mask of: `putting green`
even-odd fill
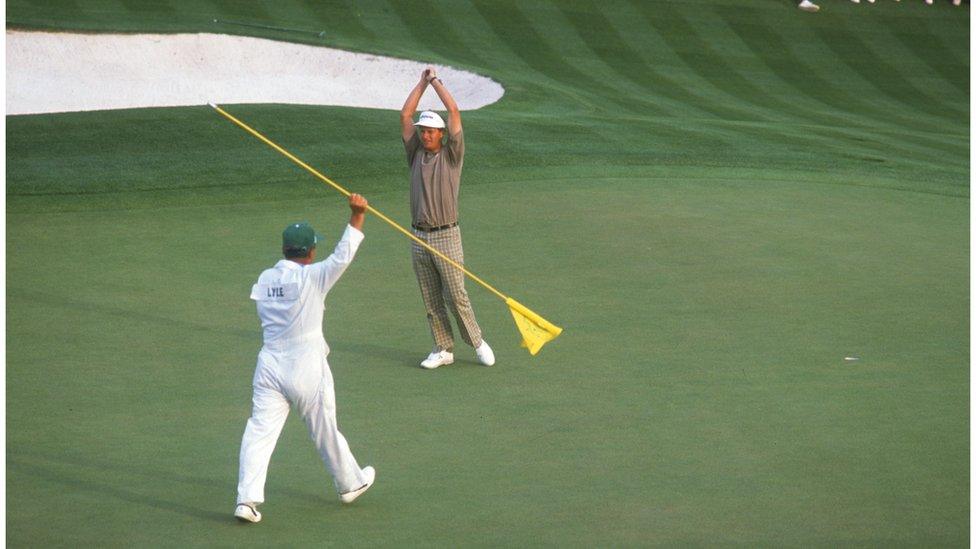
[[[969,8],[888,3],[868,7],[832,1],[816,16],[799,12],[788,1],[749,5],[722,0],[642,3],[438,3],[425,18],[408,3],[215,3],[207,14],[193,3],[67,2],[44,8],[8,2],[10,24],[92,30],[207,30],[210,14],[272,26],[327,28],[327,44],[448,63],[489,75],[507,88],[501,103],[464,115],[468,148],[460,206],[468,268],[566,330],[534,358],[523,351],[506,307],[492,295],[469,283],[474,308],[499,361],[487,370],[462,346],[457,364],[430,373],[415,367],[430,345],[405,237],[369,218],[361,253],[327,301],[326,324],[342,428],[359,460],[377,467],[378,484],[352,507],[341,507],[299,419],[290,417],[271,464],[262,524],[244,526],[232,520],[238,448],[249,409],[250,378],[261,335],[247,291],[260,270],[276,261],[279,230],[290,220],[310,219],[319,231],[336,238],[348,214],[341,197],[205,107],[7,117],[7,541],[10,546],[413,545],[963,545],[968,539],[969,328],[968,49]],[[400,222],[409,220],[396,112],[250,104],[226,109]],[[446,30],[433,42],[418,23],[431,18]],[[304,41],[300,35],[254,30],[255,35]]]

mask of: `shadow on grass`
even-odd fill
[[[81,492],[99,496],[107,496],[124,502],[185,515],[189,517],[224,523],[234,520],[230,514],[192,507],[184,502],[174,502],[161,499],[156,495],[149,496],[124,488],[86,479],[81,476],[58,470],[56,465],[39,463],[35,458],[29,460],[16,455],[8,454],[7,459],[8,474],[18,473],[27,475],[65,486],[73,492]],[[174,480],[161,474],[159,478],[161,482]],[[152,486],[144,484],[148,489]]]
[[[125,464],[101,461],[79,456],[53,455],[11,451],[7,451],[8,491],[10,476],[25,475],[64,486],[74,493],[83,493],[101,497],[109,497],[123,502],[223,524],[237,523],[232,514],[236,484],[234,479],[219,480],[211,477],[196,476],[153,470]],[[184,484],[195,489],[187,496],[198,496],[201,489],[213,494],[227,494],[226,511],[218,511],[192,506],[187,503],[192,497],[174,501],[162,500],[158,493],[144,494],[132,489],[127,486],[140,486],[151,492],[154,486],[174,483]],[[275,495],[303,501],[316,506],[328,505],[330,501],[325,494],[317,496],[304,491],[289,489],[275,489]],[[98,473],[109,475],[112,481],[103,482],[95,478]],[[326,473],[322,481],[327,483],[328,478]]]
[[[113,306],[105,303],[79,299],[8,286],[7,291],[7,300],[21,300],[35,305],[40,304],[58,309],[125,319],[129,321],[139,321],[158,326],[201,334],[213,334],[237,337],[243,341],[254,343],[254,351],[255,357],[261,345],[261,334],[259,329],[240,329],[226,326],[222,327],[189,320],[172,318],[159,314],[153,314],[142,309]],[[353,355],[358,363],[383,362],[390,362],[403,367],[416,367],[425,355],[425,350],[407,350],[360,341],[329,341],[330,348],[340,355]]]
[[[243,340],[260,342],[260,333],[255,330],[246,330],[225,326],[216,326],[211,324],[189,320],[172,318],[159,314],[148,313],[139,303],[134,303],[132,307],[115,306],[102,302],[74,298],[67,296],[8,286],[6,295],[8,300],[27,302],[33,306],[42,305],[56,309],[66,310],[84,314],[95,314],[110,317],[120,318],[130,322],[139,321],[163,327],[199,333],[207,333],[234,336]]]
[[[426,350],[409,350],[359,341],[329,341],[329,345],[332,352],[328,360],[332,365],[334,356],[336,365],[346,360],[345,356],[351,356],[356,363],[390,362],[399,367],[407,367],[414,368],[419,367],[419,362],[426,357]]]
[[[366,364],[379,362],[392,363],[396,366],[420,370],[420,362],[426,358],[427,349],[421,348],[408,350],[369,343],[345,341],[328,341],[332,353],[329,358],[331,367],[352,362],[360,364]],[[485,368],[477,359],[473,348],[460,341],[455,341],[455,357],[454,368],[472,366],[480,368]]]

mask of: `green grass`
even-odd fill
[[[336,238],[348,213],[338,195],[205,107],[7,117],[7,439],[7,541],[10,546],[477,546],[778,545],[962,546],[969,541],[969,8],[908,2],[864,6],[828,1],[819,15],[802,14],[788,2],[437,2],[422,17],[420,2],[170,2],[7,2],[7,25],[92,31],[236,32],[447,63],[492,76],[507,88],[500,103],[464,115],[468,146],[461,205],[467,264],[475,273],[566,329],[534,359],[522,350],[508,311],[491,294],[468,284],[478,317],[499,361],[485,370],[462,348],[457,365],[431,373],[415,367],[430,345],[406,240],[374,218],[355,264],[329,297],[326,321],[342,428],[359,460],[377,466],[379,482],[359,503],[342,508],[298,418],[291,417],[271,463],[264,523],[251,527],[232,521],[239,442],[249,410],[250,380],[261,334],[247,292],[260,270],[275,262],[279,230],[290,220],[306,219]],[[396,112],[273,104],[225,108],[402,223],[410,220]],[[213,19],[326,32],[325,36],[214,24]],[[443,27],[434,40],[422,24],[429,19]]]

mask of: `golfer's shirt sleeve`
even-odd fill
[[[404,145],[406,154],[406,160],[409,167],[413,167],[413,162],[417,152],[421,147],[421,143],[419,137],[415,132],[409,140],[404,141]]]
[[[464,149],[465,151],[463,130],[453,136],[449,136],[446,146],[449,161],[454,166],[460,166],[463,161]]]
[[[348,224],[344,233],[337,244],[332,254],[323,261],[315,263],[309,266],[311,280],[324,296],[338,280],[352,261],[364,237],[364,233]]]

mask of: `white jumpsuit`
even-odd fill
[[[323,261],[305,265],[284,259],[261,274],[251,293],[262,325],[264,344],[258,356],[253,382],[253,409],[242,439],[237,503],[260,503],[264,501],[264,488],[269,462],[291,406],[300,414],[340,494],[360,488],[366,482],[363,473],[337,426],[333,379],[327,360],[329,349],[322,332],[325,296],[350,264],[364,236],[362,232],[348,225],[332,255]]]

